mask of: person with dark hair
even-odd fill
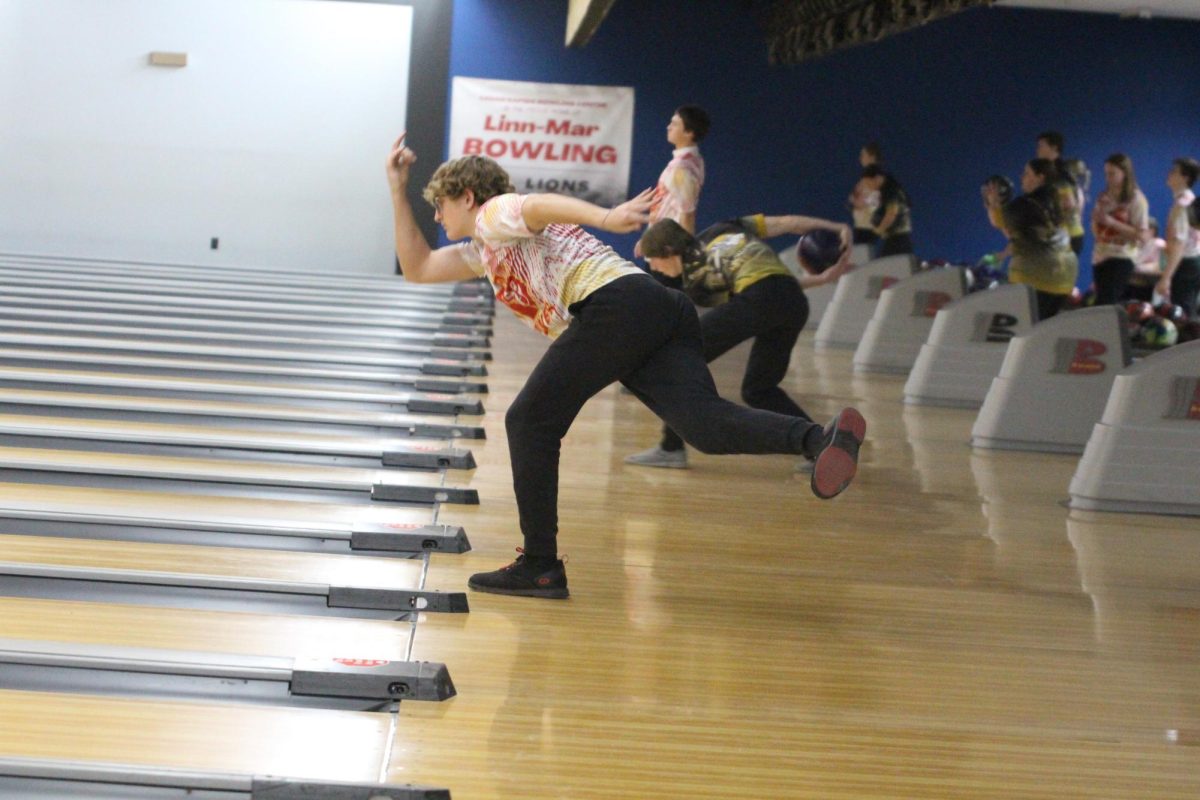
[[[834,281],[849,268],[851,233],[847,225],[805,216],[766,216],[758,214],[715,224],[694,237],[671,219],[650,226],[641,238],[641,247],[653,272],[663,284],[683,290],[697,305],[714,307],[700,319],[704,359],[709,363],[743,342],[754,339],[741,386],[742,399],[751,407],[812,420],[779,386],[788,371],[792,351],[810,312],[803,290]],[[803,235],[816,230],[834,232],[840,238],[841,254],[835,265],[816,274],[805,270],[798,281],[763,239],[786,234]],[[626,463],[648,467],[687,468],[687,452],[682,439],[670,426],[664,426],[661,444],[625,458]],[[814,269],[825,265],[801,265]]]
[[[878,257],[914,252],[911,236],[911,211],[908,196],[897,180],[889,173],[877,165],[871,165],[863,169],[863,179],[867,187],[879,192],[881,201],[872,216],[871,223],[874,232],[881,240]]]
[[[1054,164],[1057,173],[1054,183],[1054,188],[1059,194],[1059,205],[1070,241],[1071,248],[1077,256],[1082,252],[1085,231],[1082,220],[1083,206],[1074,171],[1069,167],[1063,156],[1065,140],[1061,133],[1053,130],[1043,132],[1037,136],[1035,158],[1049,160]],[[1075,160],[1080,166],[1083,162]]]
[[[1046,159],[1055,162],[1062,160],[1065,141],[1063,134],[1057,131],[1047,130],[1037,135],[1035,158]]]
[[[631,233],[647,222],[651,189],[611,209],[559,194],[516,195],[506,172],[490,158],[469,155],[441,164],[423,191],[447,237],[461,242],[432,250],[417,224],[407,197],[411,165],[417,160],[400,135],[389,151],[386,167],[393,208],[395,251],[407,280],[419,283],[488,278],[498,299],[533,328],[554,339],[504,416],[524,547],[519,557],[504,568],[471,576],[467,584],[476,591],[560,599],[569,596],[565,569],[557,554],[559,458],[562,440],[585,402],[614,381],[620,381],[695,447],[710,453],[794,453],[816,458],[810,485],[815,495],[826,500],[844,491],[854,477],[866,423],[856,409],[844,408],[826,428],[792,415],[746,408],[720,398],[705,361],[696,308],[681,292],[668,289],[583,229],[583,225],[615,233]]]
[[[674,146],[671,160],[661,173],[653,193],[650,211],[650,224],[665,219],[673,219],[690,232],[695,232],[695,216],[705,175],[705,167],[698,144],[705,138],[710,127],[710,120],[706,111],[697,105],[682,105],[675,110],[666,129],[666,140]]]
[[[1058,192],[1055,187],[1056,172],[1053,162],[1047,159],[1032,159],[1025,167],[1021,177],[1022,195],[1007,202],[1000,209],[999,224],[989,210],[989,219],[1010,238],[1007,252],[1011,252],[1009,282],[1030,285],[1036,291],[1039,319],[1047,319],[1060,311],[1074,287],[1078,271],[1078,259],[1071,249],[1063,224]]]
[[[875,142],[869,142],[860,149],[859,161],[862,172],[848,200],[853,220],[853,243],[873,246],[879,239],[871,220],[880,204],[880,192],[867,184],[866,168],[874,166],[881,167],[882,156],[880,146]]]
[[[1128,155],[1117,153],[1106,158],[1104,165],[1106,188],[1096,201],[1092,215],[1092,226],[1096,241],[1093,248],[1093,270],[1096,287],[1096,304],[1115,304],[1122,300],[1134,269],[1140,243],[1148,234],[1148,204],[1137,184],[1132,163]]]
[[[1059,181],[1060,204],[1064,209],[1067,230],[1070,237],[1070,246],[1077,257],[1081,254],[1084,243],[1085,229],[1083,223],[1083,214],[1087,203],[1091,174],[1084,161],[1075,157],[1054,162],[1066,180]]]
[[[1166,258],[1162,276],[1156,288],[1159,294],[1170,298],[1172,304],[1182,307],[1190,318],[1198,314],[1197,302],[1200,291],[1200,210],[1193,188],[1200,175],[1200,162],[1192,158],[1177,158],[1173,162],[1166,181],[1173,194],[1173,203],[1167,219],[1165,232]]]

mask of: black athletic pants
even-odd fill
[[[710,310],[699,319],[705,362],[711,362],[749,338],[754,340],[741,387],[742,400],[749,406],[805,419],[812,420],[779,386],[789,367],[792,350],[808,318],[809,310],[807,299],[795,279],[790,276],[778,275],[762,279],[740,293],[732,295],[727,302]],[[665,426],[661,443],[663,450],[674,451],[682,449],[685,443],[671,427]]]
[[[864,244],[873,245],[879,241],[879,236],[873,229],[867,228],[858,228],[856,227],[852,229],[852,244]]]
[[[1135,266],[1133,260],[1126,258],[1108,258],[1094,265],[1093,274],[1096,288],[1095,305],[1115,304],[1121,302]]]
[[[1035,290],[1038,313],[1038,320],[1044,320],[1054,316],[1061,311],[1069,295],[1063,294],[1056,294]]]
[[[1175,305],[1183,307],[1190,318],[1195,318],[1198,312],[1197,303],[1200,292],[1200,257],[1182,258],[1172,276],[1170,291],[1170,301]]]
[[[910,254],[914,252],[913,242],[909,233],[902,233],[887,236],[883,238],[878,253],[877,257],[881,258],[886,256],[898,254]]]
[[[696,448],[707,453],[803,453],[805,436],[815,425],[801,418],[743,407],[719,397],[704,358],[698,317],[691,301],[680,292],[663,287],[649,275],[627,275],[603,287],[570,308],[573,319],[565,332],[550,346],[507,411],[506,422],[515,491],[526,553],[537,559],[556,556],[558,480],[561,440],[586,401],[617,379]]]

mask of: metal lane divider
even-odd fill
[[[156,342],[33,334],[5,334],[0,334],[0,343],[6,347],[71,348],[84,352],[105,353],[168,354],[230,360],[239,363],[274,364],[283,363],[319,364],[324,363],[351,364],[393,370],[398,374],[417,374],[458,377],[488,375],[484,363],[469,360],[432,358],[413,358],[337,351],[317,352],[298,352],[267,347],[231,347],[165,342]]]
[[[5,348],[0,345],[0,366],[22,370],[39,369],[52,372],[86,370],[94,373],[243,380],[252,379],[263,385],[304,385],[341,388],[392,389],[401,387],[437,394],[460,394],[487,393],[487,383],[477,381],[457,381],[423,377],[419,373],[401,374],[392,370],[331,364],[310,365],[294,364],[257,365],[197,358],[127,354],[101,354],[62,349]]]
[[[135,294],[150,297],[184,298],[189,301],[200,300],[267,302],[275,306],[289,306],[295,309],[313,308],[322,310],[355,311],[360,309],[382,311],[453,312],[483,314],[493,313],[492,300],[479,297],[448,296],[444,301],[410,296],[388,297],[368,296],[327,298],[323,295],[295,296],[269,295],[269,300],[265,301],[262,293],[239,292],[207,285],[192,287],[173,287],[161,281],[113,278],[105,282],[89,281],[87,291],[113,295]],[[37,272],[23,274],[11,273],[0,274],[0,283],[5,289],[14,288],[36,289],[44,292],[75,288],[80,283],[76,276],[67,275],[60,277]]]
[[[428,325],[410,329],[390,328],[366,325],[341,329],[305,322],[260,322],[247,319],[218,319],[195,317],[182,317],[133,304],[129,311],[110,309],[89,310],[85,308],[43,308],[22,304],[0,305],[0,317],[9,322],[19,321],[24,324],[55,323],[67,320],[78,324],[101,325],[123,325],[149,331],[163,329],[203,332],[213,330],[226,334],[253,334],[279,336],[319,336],[325,342],[342,340],[390,344],[410,344],[436,348],[487,348],[490,344],[489,335],[471,332],[446,331],[437,326]]]
[[[378,659],[316,659],[166,650],[65,642],[0,639],[0,689],[78,694],[93,694],[140,698],[230,701],[266,705],[352,711],[390,711],[403,700],[444,701],[457,694],[444,663],[393,661]]]
[[[334,782],[244,774],[173,770],[126,765],[44,759],[0,758],[0,798],[22,799],[31,797],[82,798],[89,800],[272,800],[452,800],[449,789],[411,785]]]
[[[76,310],[102,313],[125,312],[171,316],[181,320],[200,322],[222,322],[313,327],[351,335],[361,331],[398,334],[407,332],[469,336],[490,336],[493,332],[493,315],[450,313],[420,313],[401,311],[389,316],[330,311],[296,311],[258,308],[228,307],[212,304],[193,304],[171,299],[162,300],[140,297],[126,299],[112,296],[91,297],[86,290],[47,292],[17,288],[4,292],[24,309],[32,309],[58,315]]]
[[[41,485],[35,495],[25,483],[0,483],[0,526],[11,533],[82,538],[175,543],[401,557],[428,551],[462,553],[471,549],[463,527],[440,521],[440,505],[377,504],[365,507],[320,503],[141,491]]]
[[[287,415],[357,412],[364,414],[361,422],[378,428],[406,428],[413,425],[444,422],[435,416],[478,416],[484,413],[482,401],[476,396],[327,389],[323,387],[277,386],[240,382],[135,376],[129,377],[105,373],[84,374],[44,370],[40,375],[18,374],[0,366],[0,405],[87,406],[151,411],[158,408],[166,412],[187,413],[188,403],[198,407],[224,403],[292,409]],[[263,416],[262,412],[247,406],[244,410],[247,417]]]
[[[39,300],[43,306],[62,307],[84,302],[94,303],[107,307],[120,303],[138,309],[155,306],[186,316],[203,316],[233,314],[264,321],[302,319],[312,323],[334,321],[360,326],[366,324],[401,328],[412,322],[435,324],[448,328],[490,328],[493,316],[491,311],[458,311],[403,307],[350,309],[340,306],[314,307],[300,307],[293,304],[278,304],[265,300],[245,300],[214,298],[174,297],[136,292],[117,293],[60,287],[21,286],[1,283],[6,297]]]
[[[399,621],[409,619],[413,612],[466,613],[469,609],[466,593],[422,589],[426,565],[419,559],[414,559],[407,585],[392,587],[333,585],[317,582],[288,581],[179,572],[3,561],[4,536],[0,536],[0,595],[25,598],[92,601],[179,608],[276,614],[280,613]]]
[[[260,333],[202,330],[189,330],[181,326],[169,328],[69,321],[22,320],[0,315],[0,335],[59,335],[106,341],[115,341],[193,344],[208,346],[262,346],[290,352],[295,351],[305,354],[320,352],[366,355],[378,354],[389,356],[467,361],[487,361],[492,357],[488,351],[464,346],[438,347],[427,341],[376,341],[359,338],[345,338],[336,341],[318,334],[302,335],[282,333]]]
[[[96,487],[148,489],[157,488],[172,492],[191,491],[225,495],[238,488],[237,495],[283,499],[294,497],[332,502],[344,497],[349,502],[387,501],[413,503],[479,504],[478,490],[446,482],[444,473],[238,460],[13,447],[0,447],[0,481]]]
[[[414,425],[406,429],[394,428],[382,433],[355,435],[231,426],[216,427],[215,420],[202,425],[177,425],[131,420],[83,419],[0,413],[0,445],[171,455],[207,455],[276,461],[372,467],[382,466],[424,469],[470,469],[476,465],[470,451],[452,447],[446,441],[461,438],[482,438],[484,429],[465,425]]]

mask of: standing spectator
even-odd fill
[[[880,204],[872,216],[871,222],[874,232],[881,240],[878,257],[914,252],[911,236],[911,216],[909,199],[905,191],[895,178],[877,165],[871,165],[863,169],[863,179],[868,187],[880,193]]]
[[[653,193],[649,215],[650,224],[666,219],[673,219],[690,233],[695,233],[695,221],[700,193],[705,177],[705,167],[698,144],[706,135],[710,127],[710,120],[706,111],[697,105],[682,105],[675,110],[666,129],[666,140],[674,146],[672,158],[661,174]],[[638,258],[642,256],[640,242],[635,247],[634,256]]]
[[[1126,287],[1134,270],[1140,243],[1148,233],[1148,202],[1137,185],[1132,162],[1126,154],[1116,153],[1106,159],[1104,165],[1106,188],[1096,201],[1092,215],[1092,226],[1096,239],[1093,251],[1093,267],[1096,289],[1096,304],[1115,304],[1124,297]]]
[[[1022,195],[1003,205],[998,226],[1010,239],[1006,252],[1011,252],[1009,278],[1011,282],[1032,286],[1036,293],[1039,319],[1047,319],[1060,311],[1074,287],[1078,270],[1078,259],[1070,247],[1059,204],[1059,195],[1055,185],[1056,173],[1053,163],[1047,159],[1035,159],[1027,163],[1021,177]],[[994,224],[995,214],[988,213]]]
[[[1063,135],[1056,131],[1043,131],[1037,138],[1035,158],[1048,160],[1053,163],[1056,173],[1053,187],[1059,194],[1058,203],[1070,241],[1071,250],[1078,256],[1082,250],[1085,231],[1082,220],[1084,201],[1083,192],[1079,190],[1077,175],[1080,170],[1086,174],[1086,165],[1079,159],[1064,160],[1062,155],[1065,142]]]
[[[1174,200],[1167,219],[1165,236],[1166,256],[1163,274],[1156,288],[1159,293],[1170,298],[1170,302],[1183,308],[1190,318],[1198,314],[1197,301],[1200,291],[1200,212],[1192,189],[1200,175],[1200,163],[1191,158],[1176,158],[1168,174],[1167,184],[1173,193]]]
[[[867,185],[866,171],[868,167],[882,167],[881,147],[875,142],[869,142],[860,150],[859,159],[862,172],[849,198],[853,224],[853,244],[866,244],[873,247],[880,238],[873,228],[872,219],[880,204],[880,191]]]

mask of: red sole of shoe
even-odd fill
[[[814,465],[811,483],[812,492],[821,499],[831,499],[846,489],[857,473],[857,455],[858,449],[865,437],[866,421],[857,410],[849,408],[840,413],[836,421],[833,442],[820,453]]]

